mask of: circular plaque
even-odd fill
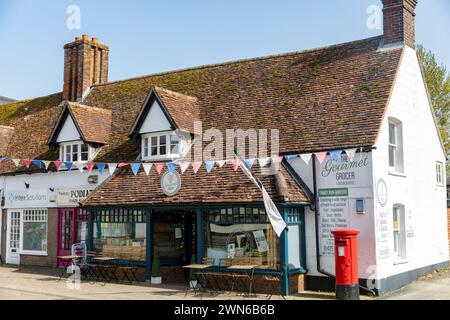
[[[383,207],[386,205],[388,196],[387,187],[385,182],[383,179],[379,179],[381,180],[378,180],[376,192],[377,192],[377,200],[380,206]]]
[[[181,178],[177,171],[173,171],[175,172],[166,172],[162,175],[161,180],[161,187],[165,195],[169,196],[173,196],[178,193],[181,187]]]

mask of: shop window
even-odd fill
[[[395,258],[403,260],[406,259],[406,242],[405,219],[405,207],[399,204],[393,205],[393,234],[394,248]]]
[[[145,213],[140,210],[122,210],[116,209],[114,210],[104,210],[96,212],[94,222],[94,250],[101,253],[105,256],[112,257],[121,260],[145,261],[146,257],[146,228]]]
[[[389,167],[392,172],[397,173],[404,173],[403,154],[403,136],[402,123],[398,120],[390,117],[389,122]]]
[[[301,254],[302,243],[301,242],[302,237],[301,232],[301,227],[298,223],[294,225],[289,225],[288,230],[288,270],[294,269],[298,269],[302,267]]]
[[[442,186],[444,186],[444,166],[442,162],[436,162],[436,181],[437,185]]]
[[[47,254],[47,224],[48,212],[45,208],[41,210],[23,210],[22,229],[22,248],[21,252],[27,254]]]
[[[205,212],[205,218],[206,220],[204,233],[205,245],[205,255],[209,258],[213,258],[216,265],[224,265],[227,259],[234,264],[246,264],[250,263],[256,265],[262,269],[279,269],[279,239],[268,220],[265,210],[261,208],[235,207],[236,208],[216,209],[209,210]]]
[[[147,160],[179,157],[181,154],[181,138],[171,131],[170,133],[158,134],[148,134],[143,136],[142,141],[142,156],[144,160]]]

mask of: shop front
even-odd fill
[[[251,261],[253,265],[257,265],[255,272],[255,289],[261,292],[265,291],[264,276],[286,270],[280,284],[286,290],[293,292],[303,289],[302,276],[306,271],[306,263],[304,219],[304,210],[302,206],[280,208],[288,227],[279,239],[269,221],[263,205],[243,205],[158,207],[154,206],[135,208],[86,208],[88,220],[88,250],[116,259],[117,264],[130,263],[140,267],[139,280],[150,280],[153,257],[158,255],[163,284],[174,284],[187,285],[189,272],[181,267],[193,263],[202,263],[203,258],[213,259],[215,271],[228,272],[226,265],[227,260],[237,264]]]

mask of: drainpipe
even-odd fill
[[[319,273],[329,277],[335,279],[335,275],[329,273],[322,269],[321,264],[320,253],[320,249],[319,244],[320,246],[319,233],[319,221],[320,213],[318,203],[318,199],[316,171],[316,158],[314,154],[312,155],[313,169],[313,190],[314,196],[313,205],[314,207],[310,206],[310,209],[315,212],[315,230],[316,252],[316,266]],[[359,285],[360,289],[376,296],[376,292],[366,287]]]

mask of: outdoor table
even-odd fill
[[[100,266],[98,269],[101,278],[102,277],[105,281],[106,282],[111,282],[114,277],[117,281],[116,271],[113,265],[109,264],[112,261],[117,260],[117,258],[104,256],[99,256],[101,257],[93,257],[90,259],[100,262],[100,263],[105,266]],[[109,273],[107,272],[110,271]]]
[[[235,271],[239,273],[243,273],[245,275],[242,278],[236,275],[234,277],[234,283],[236,283],[238,279],[246,278],[248,281],[248,293],[247,291],[248,296],[251,295],[253,286],[254,272],[255,268],[257,268],[257,265],[233,265],[229,267],[228,266],[228,270],[233,271]],[[242,285],[245,289],[245,280],[242,281]]]
[[[197,279],[197,284],[193,287],[194,293],[196,293],[198,288],[199,282],[201,282],[203,282],[203,286],[201,283],[200,285],[205,288],[203,289],[209,289],[211,292],[211,288],[208,287],[206,276],[205,278],[204,272],[205,270],[212,267],[214,265],[210,264],[192,264],[188,265],[181,267],[185,269],[195,270],[199,270],[199,274],[201,275],[202,279],[199,281],[198,276]],[[192,282],[189,278],[189,284],[185,294],[186,296],[191,286]]]
[[[62,278],[66,273],[67,269],[71,263],[76,265],[76,261],[83,258],[82,256],[70,255],[66,255],[68,256],[57,256],[57,259],[62,260],[63,266],[62,271],[60,275],[59,280],[63,279]]]

